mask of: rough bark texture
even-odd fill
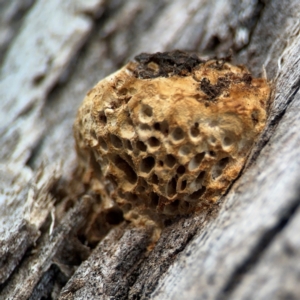
[[[300,116],[300,58],[300,5],[298,0],[276,1],[216,1],[194,0],[189,1],[87,0],[30,0],[0,1],[0,274],[0,299],[142,299],[299,299],[300,261],[300,240],[298,232],[300,227]],[[141,52],[167,51],[175,49],[189,50],[212,56],[226,56],[232,50],[234,63],[244,64],[257,76],[265,73],[273,83],[273,91],[267,127],[252,150],[245,168],[226,194],[216,206],[199,214],[179,217],[168,224],[155,245],[151,239],[151,228],[137,228],[123,221],[118,211],[97,211],[101,198],[81,183],[76,174],[76,163],[72,127],[77,109],[87,91],[101,79],[114,71]]]

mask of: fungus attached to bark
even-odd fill
[[[125,218],[129,219],[138,214],[157,221],[174,215],[190,213],[201,209],[203,205],[216,202],[239,173],[255,140],[264,127],[266,120],[266,109],[270,92],[270,88],[266,80],[261,78],[253,78],[245,67],[232,65],[224,61],[213,60],[203,61],[196,56],[179,51],[165,53],[143,54],[136,57],[137,62],[131,62],[115,73],[99,82],[88,94],[79,110],[74,128],[79,160],[87,174],[95,174],[95,163],[89,163],[93,154],[101,172],[97,171],[97,179],[108,185],[107,189],[114,200],[124,210]]]

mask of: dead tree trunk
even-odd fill
[[[300,55],[300,3],[296,0],[278,1],[215,1],[193,0],[158,1],[78,0],[69,1],[14,0],[0,2],[0,225],[0,299],[173,299],[300,299],[300,240],[298,233],[300,226],[300,111]],[[273,84],[273,93],[267,127],[252,151],[245,168],[228,192],[212,210],[174,220],[165,228],[153,250],[149,245],[150,234],[146,229],[136,228],[125,222],[112,221],[100,212],[94,213],[93,206],[99,200],[97,195],[89,194],[75,176],[76,163],[72,127],[77,109],[87,91],[98,81],[114,71],[141,52],[165,51],[173,49],[195,51],[211,56],[227,56],[231,48],[234,63],[245,64],[257,77],[265,72]]]

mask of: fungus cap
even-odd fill
[[[83,169],[93,174],[92,176],[105,184],[110,195],[122,209],[127,220],[144,216],[156,221],[176,215],[191,213],[217,201],[240,172],[251,147],[265,125],[270,88],[266,80],[261,78],[253,78],[244,66],[235,66],[223,60],[201,60],[196,56],[177,51],[168,53],[142,54],[136,57],[137,62],[130,62],[118,71],[99,82],[86,96],[78,112],[74,127],[78,156]]]

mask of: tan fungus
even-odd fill
[[[74,129],[79,159],[83,172],[90,174],[105,186],[107,191],[124,212],[125,218],[132,220],[146,217],[158,222],[175,215],[191,213],[217,201],[240,172],[251,147],[265,125],[270,88],[266,80],[252,77],[244,66],[235,66],[223,60],[213,60],[203,61],[196,56],[177,51],[167,53],[141,54],[136,58],[137,62],[131,62],[115,73],[102,80],[88,93],[79,109]]]

